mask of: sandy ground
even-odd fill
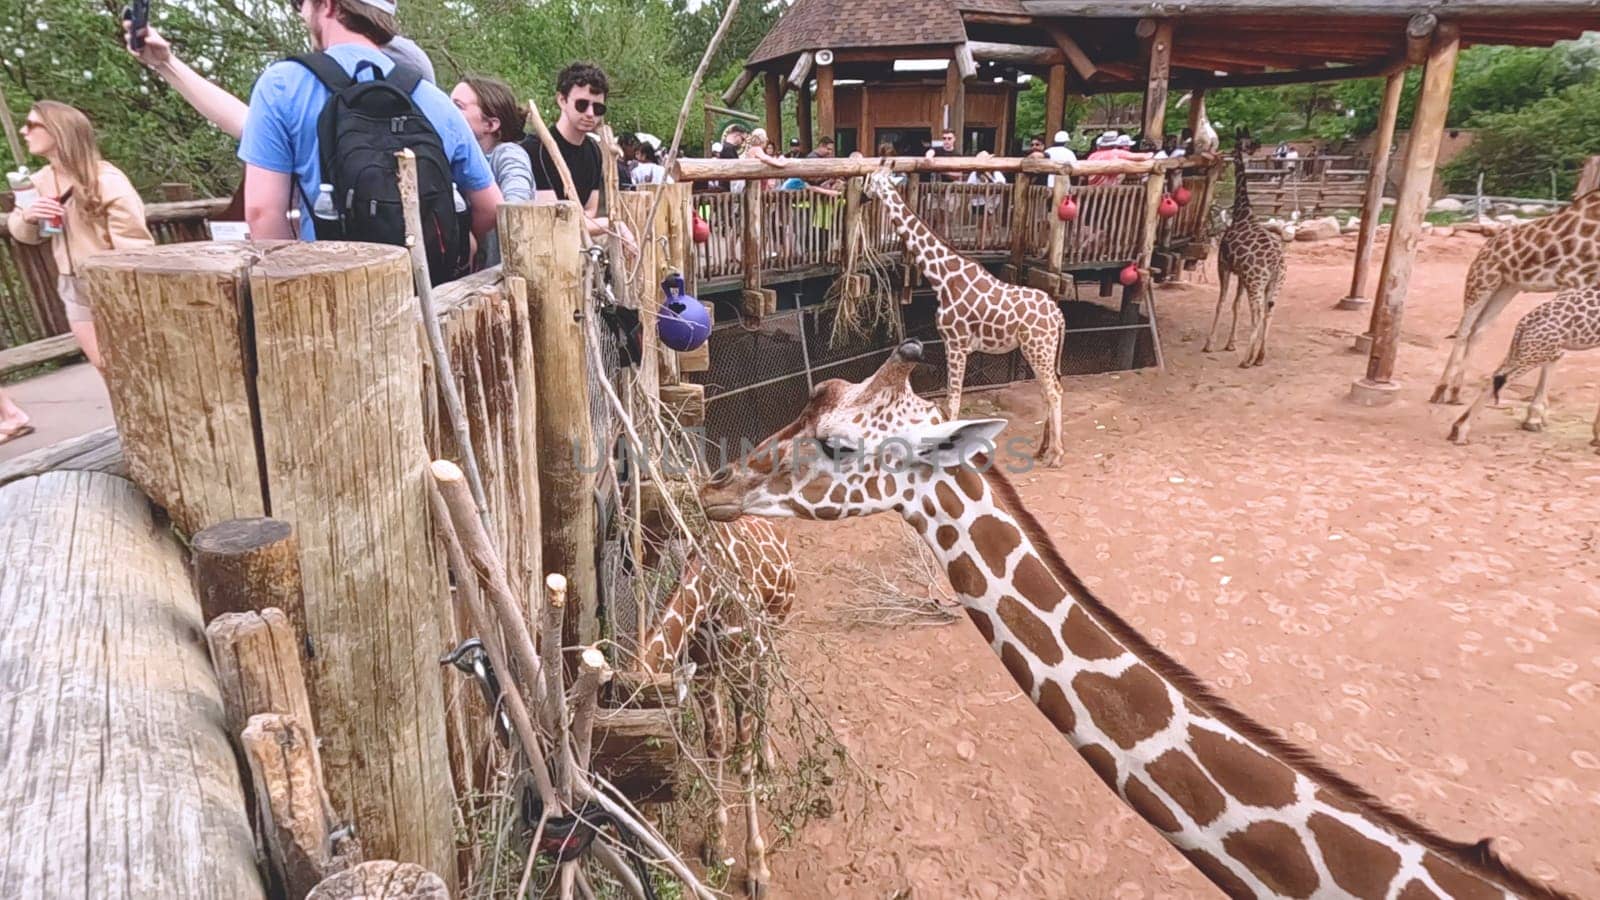
[[[1600,389],[1600,354],[1570,358],[1557,369],[1548,431],[1531,435],[1515,427],[1532,382],[1511,388],[1509,409],[1485,411],[1467,448],[1444,441],[1456,409],[1425,403],[1450,347],[1466,267],[1481,239],[1425,240],[1412,290],[1398,372],[1405,391],[1392,408],[1363,410],[1343,399],[1365,364],[1349,347],[1369,314],[1331,309],[1348,290],[1350,241],[1294,246],[1267,367],[1240,371],[1235,354],[1201,354],[1216,287],[1190,284],[1162,290],[1159,309],[1169,371],[1069,378],[1066,431],[1072,455],[1064,469],[1020,478],[1021,492],[1080,574],[1131,621],[1261,721],[1278,728],[1401,809],[1459,840],[1493,836],[1511,861],[1582,896],[1600,895],[1600,512],[1600,458],[1587,444]],[[773,859],[775,895],[802,897],[1061,897],[1112,898],[1221,896],[1151,829],[1121,805],[1026,700],[968,622],[922,629],[844,626],[843,606],[873,600],[846,552],[925,594],[904,562],[915,555],[897,518],[794,524],[789,529],[802,572],[801,602],[784,652],[858,763],[881,783],[881,803],[806,826]],[[1032,385],[971,397],[966,415],[1003,414],[1031,434],[1042,416]],[[1543,298],[1521,297],[1474,357],[1475,374],[1497,364],[1517,318]]]
[[[88,363],[80,363],[55,370],[39,377],[4,386],[5,390],[29,415],[36,432],[0,445],[0,462],[89,431],[114,424],[109,399],[103,381]]]

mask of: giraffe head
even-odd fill
[[[1254,153],[1260,145],[1252,136],[1247,127],[1241,126],[1236,129],[1236,154],[1240,156],[1248,156]]]
[[[896,190],[893,171],[887,166],[882,166],[867,176],[863,185],[863,194],[872,199],[881,200],[890,194],[896,194]]]
[[[740,459],[718,470],[700,491],[707,517],[714,521],[730,521],[742,515],[831,519],[900,510],[913,484],[960,465],[991,448],[1006,423],[1002,420],[945,421],[937,406],[914,393],[909,379],[922,357],[921,343],[911,340],[896,350],[871,378],[856,384],[837,379],[818,383],[800,417]]]

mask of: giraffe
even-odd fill
[[[1541,369],[1535,393],[1522,426],[1527,431],[1543,431],[1548,406],[1547,393],[1549,378],[1555,363],[1568,351],[1582,351],[1600,347],[1600,287],[1567,288],[1531,311],[1518,323],[1505,359],[1469,408],[1453,425],[1449,440],[1459,444],[1466,443],[1472,420],[1490,396],[1498,404],[1501,389],[1511,380],[1535,368]],[[1600,449],[1600,412],[1596,414],[1592,432],[1592,445]]]
[[[1061,465],[1065,454],[1061,442],[1063,393],[1057,371],[1066,328],[1060,306],[1042,290],[1009,284],[996,278],[978,264],[960,256],[910,211],[893,185],[891,171],[882,167],[867,178],[864,193],[884,203],[892,222],[907,243],[907,251],[915,256],[925,278],[936,290],[939,302],[937,325],[946,349],[948,369],[948,396],[946,405],[952,418],[959,414],[967,357],[972,352],[1003,354],[1020,348],[1038,380],[1045,398],[1047,419],[1036,458],[1051,468]]]
[[[1480,249],[1469,270],[1464,293],[1464,313],[1454,334],[1455,341],[1447,364],[1430,402],[1459,404],[1467,360],[1476,339],[1519,292],[1547,293],[1600,284],[1600,190],[1583,195],[1561,212],[1499,232]]]
[[[1232,897],[1476,898],[1515,895],[1545,899],[1565,896],[1501,863],[1486,841],[1471,845],[1451,841],[1404,816],[1233,707],[1099,600],[1070,569],[1001,469],[1013,461],[987,457],[1004,420],[949,421],[909,385],[922,348],[908,342],[863,384],[834,380],[817,385],[800,417],[733,465],[721,469],[701,488],[701,503],[713,521],[749,515],[827,520],[896,511],[931,548],[978,631],[1025,693],[1117,796],[1169,840],[1210,880]]]
[[[1250,344],[1240,365],[1245,369],[1264,363],[1271,316],[1286,269],[1282,240],[1255,219],[1249,199],[1245,159],[1258,146],[1243,127],[1238,131],[1235,151],[1236,191],[1229,224],[1221,236],[1218,252],[1218,277],[1220,293],[1212,325],[1202,352],[1212,352],[1217,329],[1228,294],[1230,277],[1237,274],[1239,281],[1233,300],[1232,320],[1227,342],[1222,349],[1234,350],[1241,299],[1248,291],[1252,325]]]
[[[726,686],[732,701],[746,824],[746,889],[751,898],[764,896],[771,878],[760,828],[755,787],[757,748],[767,769],[773,769],[770,746],[754,712],[764,713],[766,682],[761,666],[765,647],[764,625],[786,620],[795,598],[796,578],[788,546],[769,521],[745,516],[730,523],[713,523],[712,528],[743,583],[751,586],[758,608],[750,609],[739,598],[728,596],[701,557],[690,558],[683,578],[666,602],[659,620],[645,637],[639,660],[642,670],[654,674],[669,674],[686,648],[695,664],[691,681],[700,705],[706,753],[711,760],[716,808],[702,847],[703,861],[709,866],[729,859],[723,838],[728,824],[727,805],[721,800],[728,749],[722,687]]]

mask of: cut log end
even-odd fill
[[[449,893],[443,880],[438,876],[418,865],[384,860],[363,863],[324,880],[307,894],[306,900],[449,900]]]
[[[546,588],[549,593],[549,602],[553,607],[558,608],[564,607],[567,597],[568,583],[566,577],[559,573],[549,573],[545,579]]]
[[[463,482],[465,477],[461,468],[455,463],[449,460],[440,459],[433,461],[430,465],[430,472],[437,482],[444,483]]]

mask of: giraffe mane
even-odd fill
[[[1233,706],[1206,681],[1158,647],[1096,596],[1061,556],[1049,534],[1025,506],[1011,481],[995,465],[980,466],[1003,507],[1018,523],[1048,569],[1103,629],[1206,712],[1274,757],[1384,825],[1460,867],[1479,874],[1514,893],[1539,900],[1577,900],[1576,896],[1534,879],[1512,867],[1499,856],[1488,838],[1470,844],[1449,839],[1392,807],[1332,769],[1306,749],[1286,739]]]

